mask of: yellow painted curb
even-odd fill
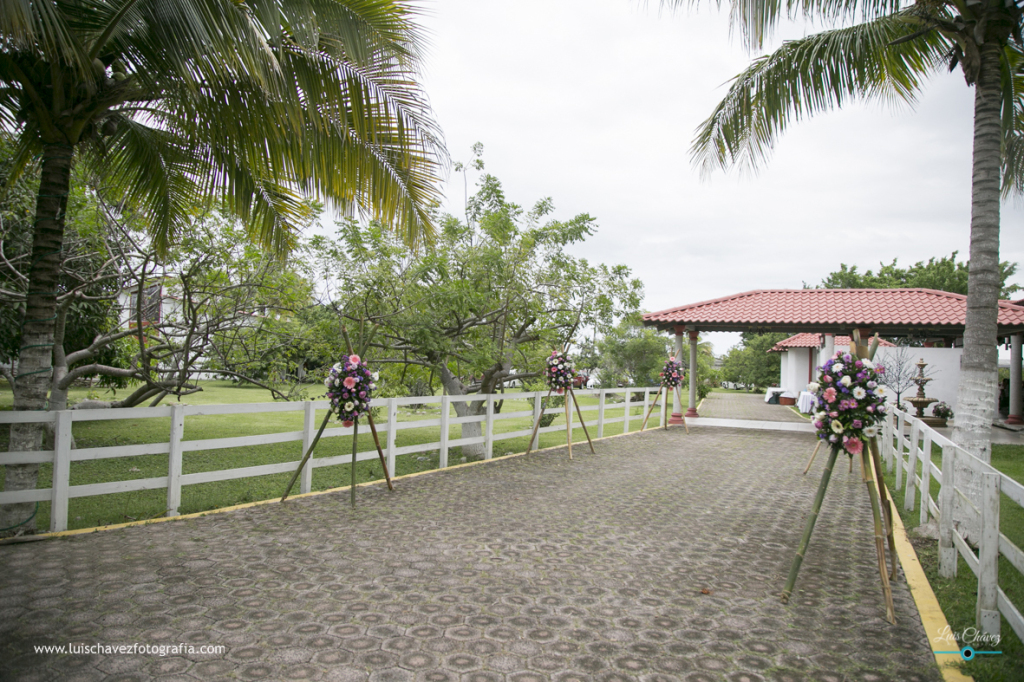
[[[894,508],[893,519],[893,531],[897,553],[909,587],[920,614],[921,619],[933,651],[938,647],[949,650],[949,645],[935,643],[941,633],[950,631],[948,622],[940,606],[908,537],[899,513]],[[943,654],[935,653],[935,659],[946,682],[973,682],[973,678],[963,673],[958,666],[964,661],[959,654]],[[889,491],[889,500],[893,499],[891,491]]]
[[[171,517],[163,517],[95,527],[69,530],[52,533],[44,533],[33,536],[41,539],[47,539],[91,533],[179,520],[192,519],[210,515],[281,502],[279,498],[263,500]],[[457,469],[485,464],[517,457],[524,456],[527,452],[520,452],[486,460],[451,465],[443,469],[432,469],[391,478],[393,482],[412,478],[428,474],[435,474]],[[344,486],[301,494],[289,495],[288,500],[310,497],[350,490],[351,486]],[[631,432],[590,439],[595,442],[641,433],[639,430]],[[374,485],[386,485],[386,480],[375,480],[356,484],[356,488]],[[565,448],[564,444],[531,451],[530,454]]]

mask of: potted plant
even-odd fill
[[[952,419],[954,415],[952,408],[946,402],[937,402],[932,407],[932,416],[942,421],[938,426],[947,426],[947,419]]]

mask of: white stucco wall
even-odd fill
[[[956,401],[962,348],[912,348],[912,361],[916,363],[921,357],[927,362],[926,375],[933,379],[926,386],[926,395],[948,403],[955,412],[957,408]],[[827,360],[819,349],[799,348],[782,353],[780,385],[784,389],[798,393],[806,389],[807,382],[807,361],[808,353],[814,353],[815,369]],[[880,347],[876,353],[876,360],[884,365],[886,353],[897,350],[891,347]],[[835,346],[836,351],[848,352],[848,346]],[[916,385],[908,394],[904,394],[903,398],[916,395]],[[925,414],[931,414],[929,408]],[[895,400],[894,394],[890,399]]]
[[[912,359],[914,363],[923,358],[928,365],[925,369],[926,375],[933,379],[925,386],[925,392],[928,397],[936,398],[949,404],[956,413],[957,407],[956,402],[959,377],[959,371],[962,348],[912,348]],[[876,354],[876,360],[884,365],[886,354],[896,352],[896,348],[880,347]],[[904,398],[916,395],[916,386],[903,396]],[[930,407],[924,413],[930,415]]]

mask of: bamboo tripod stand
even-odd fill
[[[565,404],[566,429],[567,444],[569,459],[573,459],[572,451],[571,424],[571,414],[569,406],[570,398],[575,407],[582,427],[586,436],[589,447],[592,454],[596,454],[595,450],[582,414],[579,404],[571,387],[567,387]],[[536,420],[527,444],[527,448],[525,454],[529,454],[533,448],[533,443],[539,429],[541,419],[544,417],[542,408]],[[551,396],[552,391],[550,388],[544,399],[545,400]]]
[[[650,416],[653,412],[654,408],[658,405],[658,401],[661,397],[663,391],[659,390],[654,402],[648,410],[641,427],[640,432],[644,431]],[[668,386],[662,386],[665,390],[665,403],[668,403]],[[690,433],[684,416],[682,418],[684,427],[688,435]],[[668,421],[667,416],[662,425],[664,429],[668,430]],[[680,390],[678,386],[674,387],[677,392]],[[681,398],[676,404],[681,404]],[[629,409],[628,404],[626,409]]]
[[[289,482],[282,497],[281,502],[286,500],[299,475],[311,456],[325,429],[333,412],[329,409],[322,422],[314,438]],[[356,507],[356,463],[358,436],[358,418],[353,423],[352,457],[351,461],[350,496],[351,506]],[[393,491],[394,487],[391,480],[386,460],[381,447],[372,414],[368,411],[367,418],[389,491]],[[353,354],[352,345],[346,329],[342,326],[342,332],[348,348],[349,355]]]
[[[873,516],[876,552],[883,593],[886,601],[886,619],[893,624],[896,620],[891,585],[897,574],[897,561],[892,522],[893,509],[885,487],[878,445],[876,437],[871,437],[860,452],[862,479],[868,490]],[[808,546],[824,497],[834,465],[841,447],[832,447],[827,461],[805,529],[791,567],[781,598],[783,603],[787,603],[792,594],[800,567]],[[877,334],[870,347],[862,345],[858,330],[853,331],[853,353],[858,357],[873,358],[878,343]],[[805,469],[806,475],[821,444],[820,440]],[[886,557],[886,539],[892,566],[890,571]]]

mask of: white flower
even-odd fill
[[[878,386],[878,387],[874,389],[875,395],[882,397],[886,395],[886,392],[884,387],[882,386]]]
[[[831,429],[837,434],[842,433],[844,429],[843,424],[837,420],[833,420],[831,423]]]
[[[331,377],[327,377],[324,381],[325,387],[329,389],[330,388],[332,387],[332,379]]]
[[[817,393],[820,389],[820,385],[816,382],[812,382],[807,385],[807,390],[813,393]]]
[[[843,385],[844,386],[848,387],[851,385],[852,381],[851,377],[848,375],[842,377],[839,383]]]
[[[866,390],[862,387],[858,386],[853,389],[853,395],[857,400],[861,400],[865,398],[867,394]]]
[[[343,368],[342,364],[340,363],[336,363],[333,367],[333,369],[337,371],[341,371]]]
[[[348,402],[344,405],[344,409],[347,411],[351,411],[354,407],[354,403],[352,402]]]
[[[374,371],[371,376],[374,382],[378,381],[379,379],[379,372]]]
[[[815,420],[819,421],[823,421],[827,415],[827,413],[823,411],[818,411],[820,412],[815,413],[814,418]]]
[[[866,437],[876,437],[879,433],[879,428],[875,425],[871,425],[864,428],[863,432]]]
[[[831,369],[832,373],[837,375],[841,374],[845,367],[841,362],[833,364]]]
[[[865,368],[869,369],[873,369],[874,367],[874,363],[870,360],[866,359],[862,359],[862,363]]]

